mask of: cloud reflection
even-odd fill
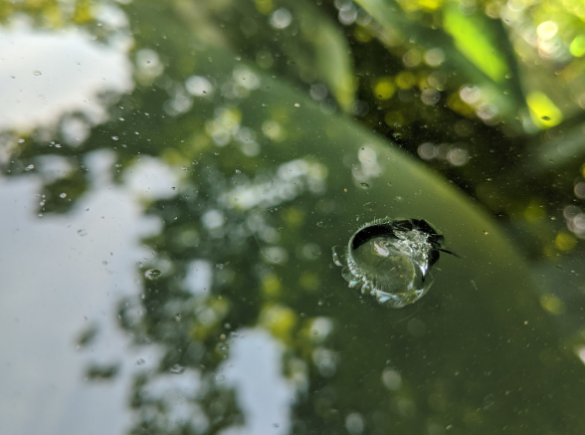
[[[252,329],[238,332],[239,336],[230,347],[230,357],[223,367],[223,374],[226,383],[235,388],[237,400],[244,415],[245,425],[229,428],[221,432],[221,435],[251,435],[266,434],[283,435],[289,433],[291,422],[291,407],[295,398],[295,389],[282,375],[282,360],[283,346],[265,331],[261,329]]]
[[[0,113],[0,131],[29,132],[37,127],[54,128],[65,114],[79,113],[84,116],[78,121],[90,124],[85,129],[106,121],[108,117],[105,99],[100,102],[100,97],[108,93],[121,94],[132,90],[131,66],[127,58],[128,45],[120,44],[115,47],[97,43],[91,40],[91,36],[80,31],[66,30],[57,34],[23,28],[15,31],[0,29],[0,50],[2,54],[0,65],[0,89],[2,89],[2,106],[11,108]]]

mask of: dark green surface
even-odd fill
[[[159,234],[144,241],[156,254],[152,263],[141,268],[163,270],[161,276],[143,281],[143,297],[119,302],[120,325],[139,343],[156,343],[165,350],[157,372],[137,376],[131,402],[138,420],[131,434],[164,434],[169,430],[162,398],[139,394],[176,364],[201,369],[206,387],[195,399],[210,418],[210,434],[238,422],[241,415],[232,391],[216,381],[216,370],[230,352],[220,337],[231,330],[258,326],[268,329],[284,346],[285,374],[294,358],[306,360],[310,390],[295,403],[291,433],[345,434],[345,415],[357,411],[365,417],[365,433],[421,434],[440,429],[453,434],[584,434],[585,421],[581,416],[585,369],[562,339],[537,299],[542,291],[517,249],[480,207],[450,183],[387,140],[373,134],[347,116],[316,105],[294,81],[284,82],[241,58],[234,44],[210,37],[192,22],[187,11],[206,10],[200,3],[172,2],[165,4],[138,1],[126,6],[138,49],[156,46],[165,66],[165,76],[138,87],[111,108],[111,121],[95,128],[81,148],[50,149],[78,165],[72,176],[46,186],[46,211],[68,212],[57,195],[66,188],[73,200],[87,192],[81,157],[95,149],[114,149],[122,173],[143,155],[152,155],[170,164],[187,168],[173,198],[146,204],[147,213],[161,217],[164,224]],[[464,258],[442,255],[432,289],[419,303],[401,310],[386,309],[348,288],[330,258],[330,247],[344,244],[360,224],[382,216],[427,219],[444,233],[447,245]],[[180,83],[193,74],[205,77],[215,86],[213,95],[194,98],[192,109],[175,117],[164,111],[169,82]],[[291,163],[302,159],[308,172],[287,185],[294,191],[247,209],[224,195],[242,186],[263,185],[262,192],[284,182]],[[221,113],[232,113],[225,130],[236,131],[238,126],[253,129],[261,152],[248,157],[233,136],[224,147],[213,144],[210,122],[221,118]],[[209,296],[193,295],[182,281],[192,260],[205,260],[216,266]],[[317,344],[305,333],[314,317],[329,317],[335,329],[323,344]],[[337,354],[336,371],[323,374],[314,363],[311,354],[320,345]],[[36,139],[9,168],[13,173],[46,151],[46,143]],[[236,69],[245,67],[260,80],[258,88],[249,90],[233,78]],[[394,392],[384,386],[381,376],[387,367],[400,373],[403,385]],[[201,219],[210,210],[220,211],[226,219],[220,228],[206,228]],[[343,107],[349,107],[350,98],[334,74],[327,77]],[[116,366],[106,370],[89,369],[89,375],[98,379],[116,376]],[[275,265],[271,244],[286,250],[289,259]],[[238,89],[239,97],[226,98],[225,83]],[[145,316],[135,322],[131,310],[142,306]],[[204,321],[202,313],[209,309],[216,314],[213,323]],[[270,244],[261,232],[268,228],[277,231]],[[252,218],[264,221],[257,229],[251,227]],[[187,421],[182,433],[195,433]],[[302,254],[304,248],[319,252],[314,255]],[[226,7],[225,17],[238,13]]]

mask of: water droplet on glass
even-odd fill
[[[180,374],[184,372],[185,371],[185,367],[178,364],[174,364],[170,369],[170,372],[174,374]]]
[[[333,260],[336,266],[340,267],[344,267],[346,259],[344,247],[340,246],[334,246],[332,249],[332,254]]]
[[[59,194],[59,197],[63,199],[67,197],[67,193],[63,192]]]
[[[146,363],[144,362],[146,362],[144,358],[140,358],[138,360],[137,358],[136,364],[138,365],[142,365]]]
[[[175,319],[177,323],[181,322],[182,318],[182,315],[179,313],[175,315]]]
[[[41,71],[37,70],[35,70],[34,72],[33,70],[33,75],[36,76],[40,76],[42,75]]]
[[[117,136],[112,136],[111,139],[115,141],[118,141],[119,139],[119,137]]]
[[[368,202],[364,204],[364,210],[369,211],[374,211],[376,207],[374,202]]]
[[[85,237],[88,233],[88,231],[84,229],[79,229],[77,232],[77,234],[81,237]]]
[[[25,171],[30,171],[34,169],[36,167],[32,164],[29,164],[29,165],[25,167]]]
[[[155,280],[159,278],[161,274],[161,271],[157,269],[149,269],[145,272],[144,276],[148,279],[152,281],[153,280]]]
[[[415,219],[408,220],[402,219],[394,220],[385,217],[363,225],[352,235],[346,247],[336,246],[332,248],[333,262],[342,269],[341,274],[351,288],[359,288],[363,294],[370,294],[380,303],[394,308],[399,308],[417,301],[428,291],[434,281],[430,270],[439,258],[440,252],[456,255],[443,245],[444,237],[426,221]]]
[[[225,378],[223,375],[219,374],[217,376],[216,374],[215,380],[218,382],[222,382],[226,379]]]
[[[360,187],[363,189],[368,189],[370,187],[368,183],[362,182],[361,184],[360,182]]]

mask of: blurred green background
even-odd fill
[[[85,202],[115,188],[132,194],[107,207],[109,219],[122,221],[124,201],[139,205],[131,227],[152,219],[157,228],[130,241],[149,251],[144,258],[130,257],[120,273],[133,278],[133,290],[103,305],[126,342],[106,363],[91,349],[105,337],[100,323],[73,326],[56,341],[75,339],[78,350],[88,352],[83,364],[85,385],[117,383],[126,391],[125,405],[116,411],[132,416],[121,432],[132,434],[495,434],[579,434],[585,430],[582,393],[585,382],[585,287],[583,281],[585,222],[585,3],[580,1],[302,0],[152,0],[114,1],[0,0],[0,73],[0,161],[5,191],[18,180],[33,178],[38,198],[25,212],[39,223],[58,217],[83,221]],[[448,246],[464,258],[441,258],[432,290],[419,303],[401,310],[388,310],[347,286],[331,259],[331,246],[344,244],[361,224],[383,216],[426,219],[443,231]],[[6,234],[3,253],[5,293],[38,295],[53,287],[50,278],[28,287],[19,284],[18,267],[7,266],[16,251],[30,256],[39,247],[30,239],[18,245]],[[71,251],[84,256],[91,246],[66,251],[55,236],[46,246],[70,274],[89,277],[106,263],[72,267]],[[157,349],[147,370],[126,353],[139,348]],[[108,243],[121,236],[99,232],[99,220],[86,222],[77,235],[98,234]],[[5,334],[34,342],[37,332],[8,327]],[[198,384],[167,393],[174,380],[195,376]],[[75,413],[64,406],[61,433]],[[132,189],[136,173],[146,173],[146,183]],[[16,353],[5,363],[12,368],[25,354]],[[5,201],[5,214],[16,216],[16,208]],[[84,298],[94,290],[79,288],[72,291]],[[84,87],[79,83],[92,76],[97,84]],[[33,390],[48,379],[30,380]],[[123,286],[115,272],[112,287]],[[25,416],[35,412],[19,405]]]

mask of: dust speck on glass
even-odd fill
[[[372,295],[379,303],[394,308],[400,308],[418,301],[429,289],[434,281],[430,270],[439,259],[441,251],[459,257],[444,245],[444,236],[434,227],[423,219],[391,219],[387,217],[363,224],[350,238],[347,246],[336,246],[332,248],[334,264],[342,268],[341,274],[351,288],[360,288],[362,293]]]

